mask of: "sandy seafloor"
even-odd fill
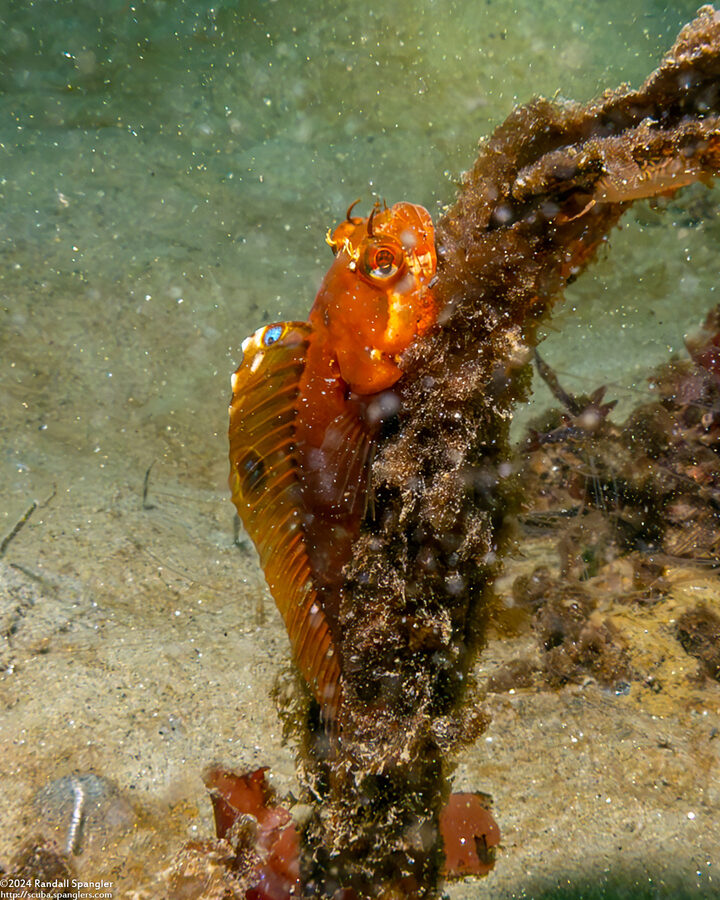
[[[70,775],[80,779],[91,799],[74,865],[81,878],[112,880],[116,897],[162,897],[156,877],[186,838],[211,835],[211,817],[200,774],[211,761],[242,769],[266,764],[280,793],[294,790],[294,747],[284,743],[272,693],[275,683],[292,684],[287,640],[248,543],[235,546],[226,483],[226,419],[229,379],[245,335],[267,321],[305,316],[330,256],[323,234],[355,198],[415,199],[435,213],[453,198],[455,181],[475,157],[475,143],[519,103],[538,93],[586,100],[604,88],[644,79],[695,10],[695,2],[510,2],[291,3],[0,0],[0,542],[36,502],[37,506],[0,559],[0,863],[6,864],[26,838],[43,831],[64,845],[71,815]],[[616,696],[590,682],[563,690],[489,696],[492,726],[458,761],[455,786],[492,793],[504,843],[491,876],[447,887],[450,898],[720,896],[720,686],[694,682],[695,663],[670,636],[673,616],[698,599],[720,606],[717,575],[682,570],[672,596],[645,621],[627,621],[635,653],[660,672],[666,689]],[[698,214],[637,206],[589,272],[570,290],[543,350],[574,390],[604,383],[627,405],[642,396],[649,367],[682,349],[682,336],[717,301],[718,193],[697,193]],[[496,638],[478,661],[479,678],[518,649]],[[524,566],[548,553],[541,546],[525,548]],[[145,507],[142,481],[152,464]]]

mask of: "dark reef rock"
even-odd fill
[[[635,408],[621,426],[603,417],[591,430],[580,424],[584,413],[571,417],[560,409],[551,411],[532,427],[520,476],[523,486],[523,522],[538,526],[554,519],[563,574],[582,578],[592,577],[598,568],[623,552],[656,553],[655,562],[640,554],[634,561],[645,566],[645,575],[656,582],[665,560],[692,561],[715,566],[720,554],[720,380],[713,370],[693,359],[673,361],[658,368],[649,379],[656,399]],[[720,329],[710,331],[707,325],[720,315],[719,306],[709,313],[703,331],[704,339],[693,344],[697,360],[712,359]],[[569,397],[568,401],[577,404],[578,398]]]

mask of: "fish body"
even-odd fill
[[[363,219],[349,217],[327,238],[336,256],[322,282],[307,322],[282,322],[262,327],[243,342],[243,360],[233,376],[229,428],[232,498],[245,527],[256,546],[268,585],[284,620],[298,668],[320,704],[325,722],[333,722],[341,699],[341,662],[338,651],[337,619],[342,573],[365,510],[369,467],[383,420],[396,412],[398,405],[388,393],[401,376],[400,357],[415,339],[428,331],[438,315],[429,285],[436,268],[433,225],[427,210],[409,203],[399,203]]]

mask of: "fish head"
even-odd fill
[[[355,393],[368,394],[387,389],[401,376],[400,357],[416,338],[426,333],[435,322],[437,309],[429,284],[435,274],[436,256],[432,219],[426,209],[414,204],[402,202],[385,209],[374,208],[370,216],[362,219],[349,217],[327,237],[337,256],[322,282],[309,318],[320,334],[324,335],[335,356],[342,377]]]

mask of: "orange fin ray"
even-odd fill
[[[342,449],[338,463],[341,467],[338,471],[346,473],[343,480],[343,495],[345,502],[353,515],[362,518],[366,501],[366,489],[374,435],[370,433],[366,424],[359,419],[346,417],[346,421],[340,424],[340,433],[342,437]]]
[[[368,463],[373,435],[356,410],[350,407],[335,417],[327,427],[320,447],[308,454],[303,474],[304,486],[310,508],[318,506],[327,514],[339,520],[360,519],[362,511],[357,516],[361,498],[363,506],[368,470]]]

